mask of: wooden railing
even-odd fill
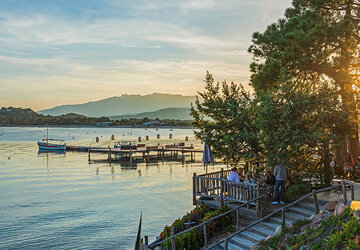
[[[281,213],[282,215],[282,224],[286,226],[286,210],[293,206],[297,205],[298,203],[311,197],[313,197],[314,205],[314,210],[315,214],[319,214],[319,207],[317,195],[319,193],[332,190],[341,187],[343,195],[343,199],[346,204],[347,200],[347,193],[346,185],[350,185],[351,195],[351,200],[355,200],[355,186],[360,188],[360,183],[358,183],[346,180],[342,180],[341,184],[336,185],[317,190],[314,190],[310,193],[293,202],[274,211],[260,219],[256,221],[236,232],[222,240],[208,247],[211,248],[224,242],[224,249],[227,250],[228,248],[228,241],[233,237],[237,235],[266,220],[269,219],[276,214]]]
[[[251,202],[251,204],[256,205],[257,211],[257,216],[260,217],[260,200],[255,198],[264,195],[268,193],[268,187],[261,187],[256,184],[244,183],[243,182],[237,183],[226,179],[230,171],[220,171],[218,172],[201,175],[196,175],[196,173],[193,174],[193,203],[195,206],[197,202],[196,200],[197,196],[210,198],[217,199],[221,202],[221,206],[223,206],[225,201],[234,202],[246,203],[251,200],[257,201],[255,202]]]
[[[199,176],[203,177],[218,178],[227,178],[229,175],[231,171],[232,170],[225,170],[221,169],[221,171],[213,172],[200,175],[196,175]]]
[[[179,233],[175,234],[174,228],[170,229],[172,230],[172,236],[168,238],[155,243],[149,245],[145,244],[144,248],[147,249],[153,249],[158,246],[159,246],[164,243],[170,241],[171,247],[172,250],[175,250],[176,248],[175,238],[180,236],[184,234],[185,233],[195,230],[201,230],[203,231],[205,248],[208,247],[207,228],[208,223],[213,222],[213,221],[222,217],[228,215],[233,212],[236,212],[236,224],[238,229],[240,226],[240,218],[239,220],[240,214],[239,209],[251,203],[251,202],[255,202],[258,200],[263,199],[267,196],[265,195],[256,198],[252,200],[246,202],[224,213],[214,217],[198,225],[183,231]]]

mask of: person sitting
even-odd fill
[[[244,170],[242,168],[238,168],[238,175],[240,182],[244,182],[245,176],[243,174]]]
[[[273,196],[274,187],[276,182],[276,178],[275,177],[269,169],[267,172],[266,170],[266,186],[270,187],[269,188],[268,192],[268,196],[271,197]]]
[[[252,172],[250,171],[249,170],[245,177],[244,182],[244,184],[256,184],[254,179],[252,175]]]
[[[235,167],[234,166],[231,170],[231,171],[227,179],[227,180],[235,182],[240,182],[240,180],[237,172],[237,168]]]
[[[266,184],[269,186],[274,186],[276,181],[276,178],[275,177],[269,169],[266,173]]]

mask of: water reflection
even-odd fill
[[[65,155],[66,153],[66,151],[64,150],[39,150],[38,153],[38,155],[45,154],[61,155]]]

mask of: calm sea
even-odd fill
[[[140,163],[134,168],[118,164],[98,163],[88,164],[87,153],[75,152],[66,152],[66,154],[46,153],[39,153],[36,141],[45,137],[47,128],[39,127],[0,128],[0,249],[38,249],[42,248],[65,249],[133,249],[136,236],[140,213],[143,212],[142,235],[148,235],[151,242],[160,233],[165,225],[182,216],[192,209],[192,172],[203,173],[203,168],[201,162],[183,165],[178,162],[155,162],[151,164]],[[185,136],[190,136],[190,142],[197,147],[203,146],[193,138],[193,131],[189,129],[160,129],[108,128],[49,128],[49,137],[65,139],[68,144],[88,146],[95,137],[99,137],[100,142],[92,145],[112,145],[111,135],[114,135],[116,140],[137,140],[138,136],[144,139],[147,134],[150,138],[149,144],[164,144],[184,141]],[[93,155],[94,158],[103,159],[105,155]],[[173,134],[173,139],[169,140],[169,133]],[[201,160],[201,155],[197,154],[197,160]],[[160,134],[160,139],[156,139],[156,134]]]

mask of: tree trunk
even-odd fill
[[[332,171],[330,166],[329,143],[330,142],[325,142],[323,148],[324,146],[324,162],[323,160],[324,168],[324,178],[325,184],[326,186],[330,186],[331,181],[332,177]]]

